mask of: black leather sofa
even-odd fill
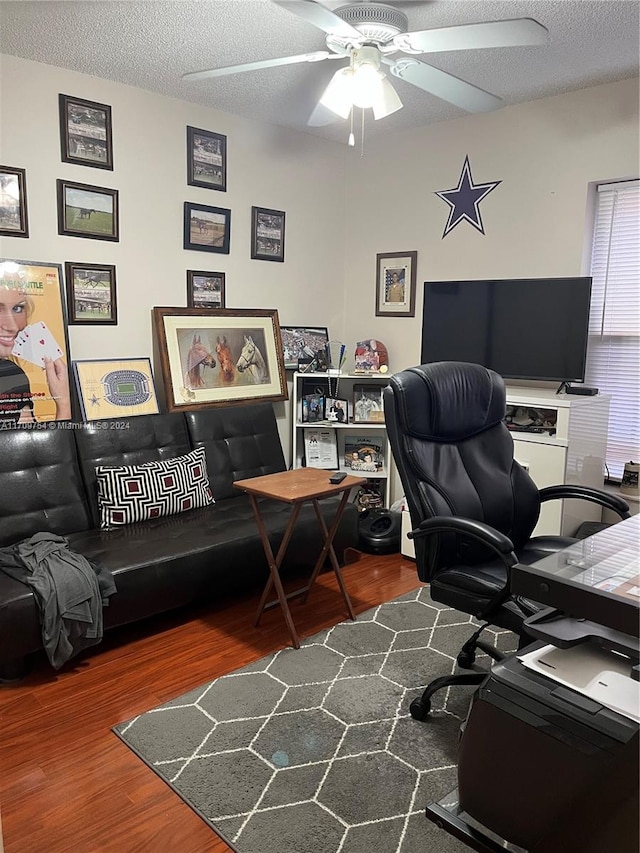
[[[124,422],[104,421],[1,431],[0,437],[0,547],[11,545],[43,530],[65,536],[72,550],[103,564],[112,572],[118,590],[104,610],[104,630],[195,602],[218,598],[229,591],[256,590],[267,578],[268,568],[248,497],[233,487],[232,481],[286,470],[273,407],[269,403],[183,413],[140,416]],[[100,529],[96,493],[96,465],[130,465],[180,456],[198,447],[205,447],[209,478],[215,505],[112,529]],[[0,680],[14,678],[24,672],[27,656],[43,648],[38,608],[30,588],[0,571]],[[284,574],[312,567],[321,547],[321,533],[311,506],[304,505],[282,569]],[[346,547],[358,545],[357,509],[348,503],[334,542],[339,561]],[[284,503],[266,501],[263,514],[273,546],[283,534],[291,509]],[[326,518],[332,517],[337,499],[320,502]]]

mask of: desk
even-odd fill
[[[299,648],[300,644],[287,600],[300,595],[305,601],[328,555],[351,620],[355,616],[332,544],[347,502],[350,490],[366,483],[363,478],[349,475],[339,484],[329,484],[330,471],[312,468],[300,468],[268,475],[235,481],[234,486],[245,491],[249,496],[271,574],[261,596],[254,624],[258,624],[264,610],[280,604],[295,648]],[[305,502],[312,502],[323,536],[323,546],[313,569],[307,586],[285,595],[279,571],[302,507]],[[282,501],[292,505],[292,512],[276,556],[274,556],[264,521],[260,512],[259,497]],[[319,505],[319,500],[338,495],[342,496],[330,527],[328,529]],[[272,586],[276,589],[277,599],[267,602]]]

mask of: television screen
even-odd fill
[[[561,278],[425,282],[421,353],[421,363],[441,361],[463,361],[481,364],[510,379],[566,381],[584,381],[591,287],[591,277]]]

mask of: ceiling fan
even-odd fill
[[[297,15],[326,33],[326,50],[182,74],[184,80],[200,80],[290,64],[348,58],[349,64],[336,71],[308,122],[312,127],[328,124],[339,117],[348,118],[354,106],[373,109],[375,120],[388,116],[402,107],[402,102],[381,67],[386,65],[393,76],[472,113],[489,111],[501,107],[502,101],[499,97],[415,58],[416,55],[449,51],[544,44],[548,35],[546,28],[532,18],[526,18],[469,24],[412,32],[407,31],[409,19],[403,12],[391,6],[366,0],[340,7],[332,11],[316,0],[271,0],[277,5]]]

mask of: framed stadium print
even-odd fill
[[[129,359],[85,360],[73,362],[74,377],[83,420],[88,421],[129,417],[146,414],[156,414],[159,410],[149,358],[133,358]]]

